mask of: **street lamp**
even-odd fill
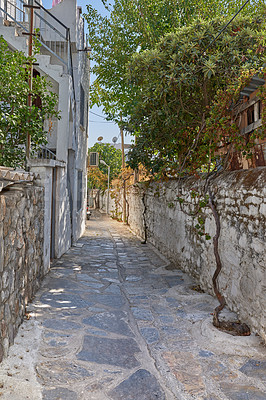
[[[110,173],[110,166],[106,164],[106,162],[102,160],[100,160],[100,164],[101,163],[106,166],[107,166],[108,170],[108,181],[107,196],[106,212],[107,215],[109,212],[109,189]]]

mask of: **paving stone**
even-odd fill
[[[56,319],[48,319],[43,322],[43,326],[44,326],[49,329],[58,330],[60,331],[71,330],[81,329],[81,325],[78,324],[73,322],[64,320]]]
[[[163,357],[169,367],[171,372],[182,385],[187,393],[194,396],[203,396],[206,390],[203,377],[203,372],[201,366],[195,357],[191,353],[183,351],[175,351],[173,352],[167,352],[163,353]]]
[[[179,285],[183,285],[184,283],[184,279],[179,276],[164,276],[164,278],[169,286],[172,287]]]
[[[52,312],[53,316],[56,314],[58,318],[71,317],[79,316],[83,314],[83,310],[85,309],[79,308],[79,309],[69,307],[71,308],[65,309],[51,309],[51,314]],[[88,308],[87,306],[86,309]]]
[[[200,357],[210,357],[214,355],[215,354],[209,351],[204,350],[200,350],[198,354],[199,354]]]
[[[176,311],[176,316],[181,318],[185,318],[189,315],[183,310],[180,309]],[[188,316],[191,318],[192,318],[192,316]]]
[[[108,271],[101,272],[100,277],[104,280],[108,280],[112,279],[120,281],[119,280],[119,275],[117,271],[110,271],[106,270]]]
[[[160,329],[164,334],[174,336],[179,335],[181,332],[181,330],[173,326],[163,326],[161,327],[160,328]]]
[[[135,285],[132,283],[128,283],[124,285],[126,292],[130,295],[141,295],[143,292],[148,293],[152,290],[151,289],[150,285]]]
[[[168,291],[168,289],[161,289],[157,292],[160,294],[166,294]]]
[[[58,332],[45,331],[44,333],[44,337],[49,339],[52,338],[68,338],[69,336],[69,334],[58,333]]]
[[[93,277],[86,273],[87,274],[82,273],[78,273],[77,275],[77,279],[78,281],[82,281],[95,282],[95,283],[100,282],[95,278]]]
[[[122,296],[122,295],[109,293],[107,294],[103,293],[105,294],[95,294],[86,296],[88,303],[92,303],[89,305],[92,305],[96,303],[105,305],[114,308],[120,308],[125,304],[125,300]]]
[[[68,388],[63,388],[59,387],[59,388],[48,390],[44,390],[42,396],[43,400],[78,400],[78,394],[73,391],[66,389]]]
[[[121,295],[121,292],[120,288],[117,284],[113,283],[111,283],[110,286],[108,286],[105,290],[104,288],[104,293],[108,293],[117,294]]]
[[[98,330],[96,329],[91,328],[87,328],[86,331],[86,333],[91,334],[98,336],[107,336],[108,334],[107,332]]]
[[[202,365],[206,374],[207,375],[217,382],[230,380],[232,382],[236,382],[234,381],[238,378],[238,374],[234,371],[229,368],[221,362],[216,360],[209,357],[204,357],[203,356],[201,365]]]
[[[87,335],[84,337],[84,341],[82,350],[77,354],[77,358],[80,360],[92,362],[100,364],[107,364],[127,368],[134,368],[139,366],[139,362],[135,359],[135,353],[140,352],[140,350],[135,340],[131,339],[119,339],[99,338],[92,336]]]
[[[145,283],[150,285],[152,289],[161,289],[164,291],[162,292],[167,292],[168,289],[165,288],[166,284],[165,283],[160,277],[161,276],[155,275],[148,275],[150,276],[145,276]]]
[[[83,319],[83,323],[89,325],[93,326],[100,329],[105,330],[109,332],[115,333],[128,336],[132,336],[132,332],[128,325],[125,321],[127,317],[126,313],[118,311],[116,312],[109,312],[105,311],[107,312],[100,313],[96,315]]]
[[[104,284],[102,283],[98,283],[86,281],[81,281],[82,285],[83,285],[92,289],[100,289],[104,288]]]
[[[44,383],[48,383],[49,385],[54,384],[59,384],[57,383],[63,384],[73,382],[79,382],[89,377],[93,376],[93,372],[90,371],[82,367],[75,363],[66,361],[61,361],[57,360],[55,361],[51,361],[39,363],[36,367],[36,371],[37,369],[39,379]]]
[[[159,304],[154,304],[153,303],[152,308],[155,312],[159,314],[163,314],[165,315],[170,313],[170,311],[168,307],[163,306]]]
[[[56,293],[52,291],[57,291],[58,294],[58,290],[62,289],[62,291],[65,291],[66,289],[70,289],[74,291],[77,290],[79,290],[79,285],[77,288],[77,282],[75,282],[74,278],[73,281],[70,277],[64,278],[59,278],[55,277],[54,279],[50,279],[49,283],[47,286],[51,292],[49,293],[53,293],[56,294]],[[60,271],[60,274],[62,274],[62,271]],[[73,273],[73,278],[75,277]]]
[[[149,300],[149,297],[145,295],[139,295],[135,296],[131,296],[130,298],[130,301],[134,302],[137,301],[141,300],[146,301],[144,300]]]
[[[43,343],[41,346],[41,351],[44,355],[46,357],[52,356],[53,358],[57,356],[63,356],[69,353],[71,348],[73,347],[74,338],[72,334],[72,332],[68,334],[62,334],[57,332],[45,331],[44,330],[43,339]]]
[[[110,377],[107,377],[99,380],[99,378],[88,385],[87,385],[84,391],[85,395],[86,393],[88,397],[84,398],[86,399],[90,400],[92,395],[93,394],[98,391],[99,395],[103,393],[106,387],[106,385],[110,384],[114,379]]]
[[[144,327],[140,329],[140,331],[142,335],[148,344],[151,344],[156,343],[159,339],[159,333],[157,329],[152,327]]]
[[[57,266],[51,268],[51,274],[55,273],[56,274],[61,274],[59,275],[68,277],[72,275],[74,277],[75,277],[75,273],[74,273],[73,269],[76,268],[75,263],[71,262],[62,262],[60,266],[55,265]]]
[[[174,318],[172,316],[168,315],[160,315],[159,318],[162,323],[172,323],[174,322]]]
[[[124,381],[114,389],[107,394],[114,400],[165,400],[166,398],[164,393],[161,387],[154,376],[148,371],[144,369],[141,369],[137,371],[126,380]]]
[[[232,383],[226,383],[221,383],[221,388],[223,392],[230,400],[265,400],[266,396],[265,391],[262,391],[253,386],[243,385],[235,385],[237,384],[232,385]]]
[[[151,311],[144,308],[142,308],[132,307],[132,311],[135,318],[139,320],[149,321],[153,321],[153,319],[154,319],[152,314]]]
[[[131,276],[126,277],[126,281],[132,282],[136,282],[141,280],[142,278],[138,276],[131,275]]]
[[[42,304],[46,304],[54,308],[62,308],[66,309],[85,308],[91,306],[95,304],[95,301],[93,301],[93,297],[87,300],[82,299],[79,295],[75,294],[63,293],[46,293],[42,295],[40,300]]]
[[[99,313],[104,312],[107,310],[104,308],[97,307],[91,306],[93,307],[89,307],[88,310],[93,313]]]
[[[257,360],[251,359],[240,368],[240,371],[248,376],[261,379],[262,381],[266,382],[266,361]]]
[[[167,303],[173,307],[180,307],[180,303],[176,298],[170,297],[166,297],[166,299]]]

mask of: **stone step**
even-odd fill
[[[53,71],[53,72],[57,72],[60,76],[63,75],[64,71],[64,67],[62,65],[56,64],[52,64],[51,61],[51,56],[44,54],[38,54],[36,57],[37,61],[39,64],[39,68],[41,69],[46,68]]]

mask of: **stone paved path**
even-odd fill
[[[0,368],[0,398],[8,400],[159,400],[266,400],[266,351],[258,336],[237,338],[218,331],[211,325],[211,313],[217,302],[209,295],[196,291],[194,281],[179,270],[167,266],[167,261],[149,245],[144,245],[122,224],[111,220],[95,212],[87,225],[86,233],[71,250],[55,263],[30,308],[31,318],[22,325],[14,345],[10,350],[10,355]]]

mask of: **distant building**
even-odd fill
[[[124,149],[125,159],[127,162],[127,155],[131,147],[131,144],[124,144]],[[122,144],[120,143],[113,143],[112,145],[117,149],[118,149],[122,150]]]

